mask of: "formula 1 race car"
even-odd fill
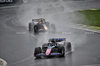
[[[32,19],[32,22],[29,23],[29,31],[35,30],[34,31],[34,32],[45,31],[49,30],[51,27],[52,30],[56,30],[56,28],[54,24],[51,24],[50,26],[49,22],[46,22],[45,19],[41,18],[39,19]]]
[[[66,42],[66,38],[51,38],[53,39],[49,39],[49,42],[42,45],[42,49],[41,47],[36,47],[34,52],[34,56],[37,58],[41,58],[41,56],[52,57],[50,56],[55,56],[64,57],[65,56],[65,52],[71,52],[71,43],[70,42]],[[64,42],[63,44],[58,44],[59,41],[59,43]]]

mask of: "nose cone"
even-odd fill
[[[51,49],[47,49],[46,51],[46,55],[49,55],[51,51]]]

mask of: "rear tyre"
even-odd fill
[[[66,51],[71,52],[72,51],[72,47],[70,42],[65,42],[66,46]]]
[[[60,53],[62,54],[58,56],[60,57],[64,57],[65,55],[65,48],[63,47],[59,47],[58,50],[59,54]]]
[[[42,58],[39,56],[36,55],[42,52],[42,51],[40,47],[36,47],[38,48],[35,48],[34,55],[36,58]]]
[[[29,23],[29,30],[30,32],[33,28],[31,27],[33,27],[32,23]]]
[[[51,28],[52,32],[56,32],[56,28],[55,24],[51,24]]]

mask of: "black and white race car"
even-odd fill
[[[34,51],[34,56],[37,58],[41,58],[41,56],[52,57],[50,56],[55,56],[64,57],[65,56],[65,52],[69,52],[70,53],[72,48],[71,47],[71,43],[70,42],[66,42],[66,38],[51,38],[53,39],[49,39],[49,42],[42,45],[42,49],[41,47],[36,47]],[[60,45],[61,42],[65,42],[61,44]]]
[[[50,24],[50,23],[45,21],[45,19],[41,18],[39,19],[32,19],[32,23],[31,21],[28,26],[29,26],[29,31],[35,30],[33,31],[35,32],[46,31],[52,29],[52,30],[56,30],[56,28],[54,24]]]

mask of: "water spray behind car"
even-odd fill
[[[79,20],[81,21],[80,15],[72,13],[74,12],[74,8],[71,8],[71,5],[73,5],[67,2],[45,2],[47,3],[43,2],[39,2],[36,4],[37,3],[29,4],[25,5],[27,6],[21,6],[18,11],[18,15],[20,23],[25,26],[27,27],[27,31],[28,29],[28,23],[32,21],[32,19],[43,18],[44,18],[50,22],[50,23],[54,23],[56,26],[58,32],[61,32],[58,34],[59,33],[50,34],[43,36],[45,38],[50,37],[48,36],[56,38],[54,37],[63,37],[67,38],[68,41],[72,42],[72,46],[77,47],[79,47],[83,45],[87,40],[87,36],[86,34],[82,35],[76,36],[77,32],[73,33],[74,30],[70,30],[69,26],[70,27],[73,27],[71,23],[74,23],[78,21]],[[70,33],[72,34],[61,34],[64,33],[69,33],[69,31],[71,31]],[[43,38],[38,39],[41,40],[43,40]],[[74,48],[73,51],[75,50]]]

